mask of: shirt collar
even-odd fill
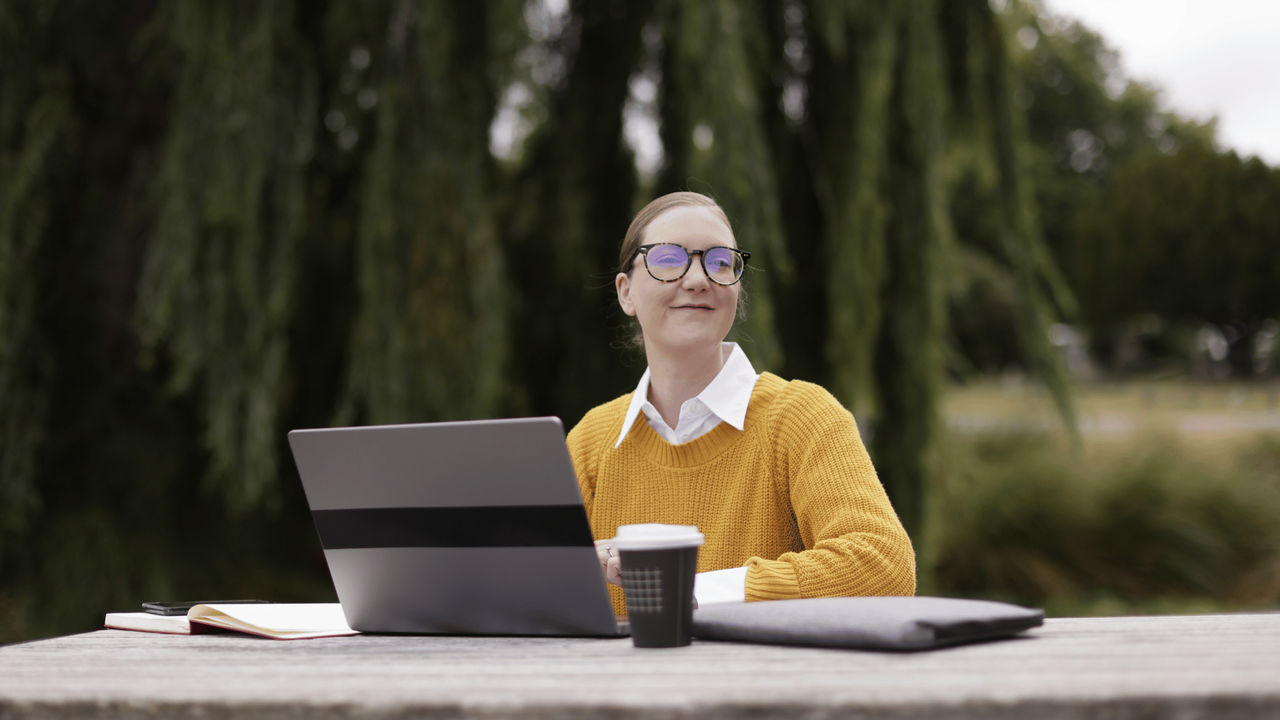
[[[708,385],[696,396],[713,414],[739,431],[744,430],[746,413],[754,386],[759,376],[754,369],[746,355],[737,343],[724,342],[721,349],[728,351],[728,356],[721,369]],[[643,406],[647,403],[650,380],[650,370],[646,368],[631,398],[615,447],[619,447],[641,413]]]

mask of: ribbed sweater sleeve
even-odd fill
[[[748,601],[802,597],[869,595],[909,595],[915,592],[915,559],[912,545],[882,487],[850,413],[833,396],[817,385],[794,381],[787,384],[770,407],[767,425],[774,450],[774,478],[781,496],[789,502],[805,549],[775,558],[752,557],[748,562],[746,597]]]

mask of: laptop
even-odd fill
[[[620,636],[627,631],[614,615],[559,418],[530,418],[296,430],[287,434],[338,597],[350,628],[364,632],[505,635]]]

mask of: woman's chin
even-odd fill
[[[660,338],[656,345],[665,352],[686,353],[695,353],[699,351],[708,351],[719,348],[727,333],[720,333],[712,331],[703,330],[698,332],[672,333]]]

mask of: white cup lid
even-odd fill
[[[674,525],[654,523],[619,525],[612,545],[619,550],[650,550],[702,546],[706,539],[695,525]]]

